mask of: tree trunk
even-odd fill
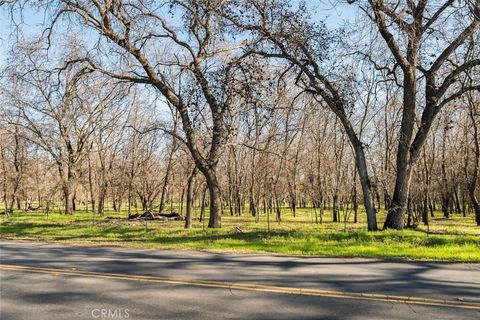
[[[4,211],[5,215],[8,215],[11,211],[9,210],[8,199],[8,180],[6,162],[5,157],[4,148],[0,148],[0,152],[2,157],[3,185],[3,195],[4,207]]]
[[[394,192],[391,205],[388,212],[384,225],[384,229],[390,228],[400,230],[404,228],[404,215],[406,207],[409,190],[413,161],[416,159],[410,159],[411,144],[415,122],[416,94],[417,83],[416,80],[416,64],[415,66],[404,69],[403,106],[402,118],[396,160],[396,168],[397,172],[396,176]]]
[[[472,188],[473,192],[471,190],[469,193],[471,199],[475,214],[475,219],[477,226],[480,226],[480,205],[478,200],[477,200],[473,189]]]
[[[203,193],[201,201],[200,216],[199,221],[202,222],[205,218],[205,203],[206,193],[208,188],[205,188],[203,192]]]
[[[171,152],[170,152],[167,164],[166,172],[163,181],[160,203],[159,208],[159,213],[162,213],[164,208],[165,202],[165,197],[169,181],[170,172],[172,167],[172,160],[174,153],[176,150],[176,140],[177,139],[173,138],[173,142]]]
[[[88,178],[89,188],[92,206],[92,212],[95,213],[96,211],[96,205],[94,189],[93,185],[93,181],[92,168],[90,156],[88,158]]]
[[[428,204],[428,195],[425,193],[423,197],[422,214],[422,222],[425,223],[423,224],[428,226],[429,224]]]
[[[404,215],[407,203],[408,194],[411,175],[411,167],[409,166],[404,170],[400,170],[403,172],[397,172],[397,175],[394,194],[388,212],[386,220],[384,224],[384,229],[390,228],[400,230],[402,230],[404,226]]]
[[[215,173],[211,172],[206,176],[207,186],[209,190],[210,202],[210,216],[208,226],[210,228],[221,228],[221,193],[220,186]]]
[[[367,216],[368,231],[378,231],[376,215],[376,211],[373,205],[372,197],[372,193],[370,180],[368,174],[365,155],[363,147],[359,140],[354,146],[356,160],[356,164],[361,185],[362,189],[363,197],[364,204]]]
[[[76,205],[77,202],[75,201],[77,200],[76,197],[76,191],[74,191],[72,197],[72,210],[75,211],[77,210]]]
[[[73,194],[69,185],[68,181],[64,186],[63,189],[64,196],[65,210],[65,214],[69,214],[69,215],[73,214]]]
[[[335,190],[333,196],[333,201],[332,214],[333,222],[337,222],[339,221],[338,217],[339,213],[338,204],[338,190]]]
[[[192,219],[193,213],[193,208],[194,204],[192,192],[193,192],[193,185],[195,174],[196,176],[197,169],[195,166],[188,178],[187,186],[186,203],[186,211],[185,228],[191,228]]]
[[[475,213],[475,220],[478,226],[480,226],[480,205],[478,200],[476,197],[476,192],[477,182],[479,174],[480,158],[480,142],[478,124],[477,120],[478,114],[477,108],[478,104],[475,103],[471,95],[468,95],[469,109],[469,115],[472,122],[474,146],[474,154],[473,167],[471,176],[471,180],[467,183],[469,196]]]
[[[102,185],[100,189],[100,193],[98,197],[98,213],[102,215],[103,217],[105,210],[105,206],[106,190],[106,186],[104,186]]]

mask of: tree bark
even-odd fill
[[[413,161],[410,156],[410,149],[415,121],[416,91],[416,73],[414,68],[405,69],[403,96],[403,106],[402,119],[396,159],[396,168],[397,172],[393,197],[384,225],[384,229],[390,228],[402,230],[404,226],[404,215],[407,204]]]
[[[468,187],[468,192],[474,211],[475,215],[475,219],[477,226],[480,226],[480,205],[478,200],[476,197],[476,192],[477,182],[479,174],[480,158],[480,142],[478,124],[477,119],[478,115],[477,106],[473,100],[472,95],[467,95],[468,99],[469,107],[469,116],[472,122],[473,134],[474,150],[474,154],[473,167],[470,181],[467,183]]]
[[[202,222],[205,218],[205,203],[206,193],[208,188],[205,188],[202,194],[201,204],[200,211],[200,216],[199,221]]]
[[[165,174],[162,187],[160,203],[159,208],[159,213],[162,213],[164,208],[165,202],[165,197],[169,181],[170,173],[172,166],[172,162],[173,156],[177,148],[177,145],[176,138],[172,137],[173,141],[172,144],[172,148],[169,155]],[[174,133],[176,129],[176,122],[175,120],[174,127]]]
[[[193,185],[195,174],[196,176],[197,169],[195,166],[188,178],[187,186],[186,203],[186,211],[185,228],[191,228],[193,212],[194,203],[193,198]]]
[[[71,215],[72,213],[73,215],[73,193],[70,186],[69,185],[68,181],[64,186],[63,189],[64,196],[65,210],[65,214]]]
[[[208,226],[210,228],[221,228],[221,193],[220,186],[215,173],[211,172],[206,176],[207,186],[209,191],[210,201],[210,214]]]

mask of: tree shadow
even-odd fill
[[[456,264],[419,262],[395,262],[376,259],[363,259],[273,256],[250,254],[230,254],[214,252],[198,252],[98,247],[67,247],[59,245],[49,245],[38,243],[4,243],[0,244],[1,263],[56,268],[71,268],[99,272],[184,278],[233,282],[253,283],[291,287],[313,288],[354,292],[364,292],[449,299],[479,300],[480,284],[480,266],[476,265],[465,266]]]

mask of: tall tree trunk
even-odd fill
[[[89,154],[87,161],[88,159],[88,178],[89,188],[92,205],[92,212],[95,213],[96,211],[96,203],[94,190],[93,183],[92,167],[91,162],[90,156]]]
[[[73,193],[70,186],[68,180],[63,187],[64,199],[64,204],[65,214],[69,214],[69,215],[73,214]]]
[[[0,147],[0,153],[2,157],[2,161],[3,181],[3,193],[4,211],[5,215],[9,215],[8,200],[8,181],[6,164],[4,148]]]
[[[72,195],[72,210],[73,212],[77,210],[76,206],[77,200],[76,202],[77,198],[76,190],[75,190]]]
[[[476,190],[479,173],[480,159],[480,142],[478,124],[478,104],[475,103],[471,94],[467,95],[468,99],[469,107],[469,115],[472,122],[473,133],[474,149],[474,154],[473,167],[470,181],[467,182],[468,188],[468,192],[475,214],[475,220],[478,226],[480,226],[480,205],[478,200],[476,197]]]
[[[185,228],[191,228],[193,212],[194,203],[193,194],[193,185],[195,174],[196,176],[197,169],[195,166],[188,178],[187,186],[186,203],[186,211]]]
[[[66,168],[67,170],[66,175],[62,163],[57,163],[57,167],[60,175],[62,178],[62,182],[63,186],[62,186],[64,198],[64,204],[65,214],[73,214],[74,208],[73,206],[74,202],[74,191],[73,189],[74,185],[74,181],[75,175],[71,167]]]
[[[365,153],[361,142],[355,138],[351,139],[355,152],[356,165],[360,182],[362,189],[364,205],[366,210],[367,218],[368,231],[378,231],[376,215],[376,211],[373,205],[371,184],[370,181],[366,161]]]
[[[105,201],[107,189],[107,186],[106,186],[102,184],[100,188],[100,192],[98,198],[98,213],[102,215],[104,215],[105,209]]]
[[[397,172],[396,176],[394,192],[391,205],[388,212],[384,225],[384,229],[390,228],[400,230],[404,228],[404,217],[409,191],[413,161],[409,156],[415,121],[416,93],[416,77],[415,67],[404,70],[403,107],[401,126],[396,159],[396,168]]]
[[[447,121],[445,121],[443,131],[442,147],[441,160],[441,167],[442,183],[443,183],[441,195],[441,205],[443,214],[445,218],[449,218],[451,198],[451,193],[450,188],[448,183],[446,167],[446,146],[447,134],[448,126]]]
[[[211,172],[206,175],[206,180],[210,198],[210,214],[208,226],[210,228],[221,228],[221,192],[220,185],[218,181],[215,173]]]
[[[177,148],[177,145],[176,138],[173,138],[172,148],[170,152],[167,164],[167,166],[163,182],[160,201],[159,210],[158,212],[161,213],[163,212],[165,203],[165,198],[168,185],[169,181],[170,174],[172,166],[172,162],[173,156]],[[176,127],[176,123],[175,121],[174,128]]]
[[[354,175],[354,179],[352,193],[352,200],[354,216],[354,223],[357,223],[358,221],[358,210],[357,191],[357,169],[355,166]]]
[[[338,216],[339,216],[338,201],[338,190],[335,190],[333,196],[332,214],[333,222],[337,222],[339,221]]]
[[[206,187],[203,192],[201,201],[200,212],[200,216],[199,221],[202,222],[205,218],[205,203],[207,190],[208,188]]]
[[[185,192],[185,188],[182,188],[182,192],[180,198],[180,215],[183,215],[183,207]]]
[[[425,192],[423,196],[422,212],[422,222],[423,222],[425,226],[426,224],[428,227],[429,223],[428,205],[428,194]]]
[[[411,176],[411,167],[409,166],[404,170],[402,167],[401,172],[397,172],[397,176],[395,185],[394,194],[388,212],[386,220],[384,224],[384,229],[391,228],[399,230],[402,230],[404,225],[404,215],[407,203],[410,182]]]

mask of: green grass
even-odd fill
[[[255,223],[253,217],[247,214],[238,217],[224,216],[222,221],[223,229],[206,229],[201,222],[195,221],[191,230],[184,230],[182,221],[147,221],[127,221],[125,213],[107,212],[103,217],[97,215],[94,224],[90,213],[78,212],[71,216],[67,216],[56,213],[52,214],[15,212],[9,216],[2,216],[0,224],[0,235],[2,239],[24,239],[46,241],[56,241],[75,244],[126,246],[148,248],[201,249],[267,252],[294,255],[315,255],[353,257],[373,257],[395,259],[411,259],[445,261],[480,262],[480,228],[476,227],[473,218],[453,214],[450,219],[432,218],[428,234],[426,227],[422,225],[416,230],[367,232],[364,213],[361,214],[359,223],[332,223],[329,211],[324,217],[322,225],[313,223],[312,209],[300,209],[296,218],[285,207],[281,223],[275,222],[274,215],[270,215],[270,222],[268,227],[266,215],[262,215],[260,223]],[[384,220],[384,212],[379,212],[379,222]]]

